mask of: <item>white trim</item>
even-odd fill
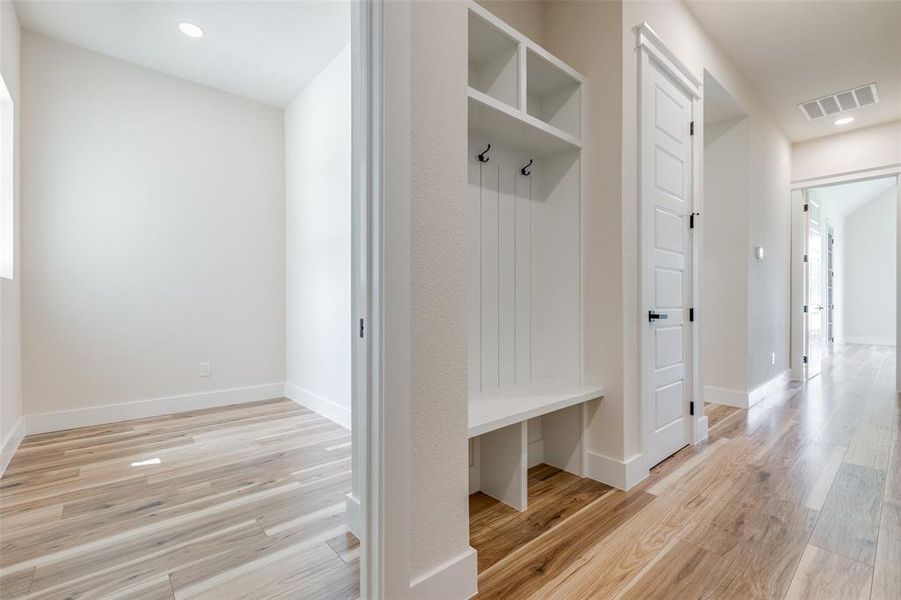
[[[359,539],[361,538],[362,518],[362,511],[360,501],[353,493],[346,494],[346,523],[349,531]]]
[[[690,70],[662,41],[648,23],[644,22],[635,28],[638,36],[638,47],[644,49],[673,76],[697,99],[701,98],[701,91],[702,83]]]
[[[843,336],[840,341],[843,344],[879,345],[886,346],[896,346],[896,339],[891,336]]]
[[[753,389],[746,392],[706,386],[705,389],[704,401],[713,404],[723,405],[746,409],[752,407],[770,395],[784,390],[789,383],[791,371],[787,369]]]
[[[749,407],[753,406],[771,395],[782,391],[788,386],[790,379],[790,370],[786,369],[762,384],[751,390],[748,395],[748,401]]]
[[[693,432],[693,438],[692,443],[697,444],[709,438],[709,418],[705,415],[695,418],[695,428]]]
[[[287,382],[284,387],[284,396],[302,406],[334,422],[344,428],[350,430],[351,428],[351,411],[348,407],[343,406],[332,400],[309,391],[299,386]]]
[[[649,471],[644,462],[644,455],[636,455],[624,461],[616,459],[590,451],[586,451],[586,459],[585,476],[599,482],[607,484],[622,490],[628,490],[649,476]]]
[[[94,406],[77,409],[25,415],[26,429],[28,435],[63,430],[78,427],[91,426],[209,408],[225,406],[283,397],[284,383],[271,383],[260,385],[219,390],[121,403]]]
[[[748,393],[740,391],[726,389],[709,386],[704,386],[704,402],[718,405],[722,405],[740,408],[748,408]]]
[[[880,178],[888,176],[901,174],[901,163],[878,167],[856,170],[825,176],[819,176],[801,179],[792,180],[791,185],[792,190],[814,187],[819,187],[832,185]]]
[[[411,398],[411,265],[412,141],[411,137],[412,87],[412,2],[369,2],[371,14],[371,104],[369,116],[370,152],[370,292],[370,414],[367,447],[370,472],[366,483],[368,492],[361,499],[364,503],[364,540],[370,537],[373,556],[370,577],[381,576],[378,586],[371,584],[369,595],[362,589],[361,598],[406,598],[410,592],[411,484]]]
[[[478,575],[477,564],[477,551],[470,546],[466,551],[452,559],[414,579],[410,583],[410,597],[434,600],[455,600],[472,598],[478,593],[477,584]]]
[[[26,431],[25,418],[20,416],[14,427],[3,441],[0,450],[0,476],[2,476],[24,437]]]

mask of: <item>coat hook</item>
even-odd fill
[[[485,156],[489,151],[491,147],[491,144],[488,144],[487,148],[481,153],[478,156],[479,161],[482,162],[487,162],[489,161],[489,157]]]
[[[530,168],[533,163],[533,159],[530,159],[529,163],[524,167],[521,170],[522,175],[527,176],[531,175],[531,170],[526,170]]]

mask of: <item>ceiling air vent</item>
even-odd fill
[[[861,87],[833,94],[801,103],[797,105],[809,120],[814,120],[844,112],[852,111],[867,105],[878,103],[879,99],[876,84],[872,83]]]

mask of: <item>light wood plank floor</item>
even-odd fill
[[[0,481],[0,595],[3,599],[98,598],[161,599],[206,598],[220,600],[236,598],[353,598],[358,597],[359,545],[345,527],[345,496],[351,487],[350,432],[286,399],[279,399],[26,437]]]
[[[480,554],[479,597],[484,598],[649,599],[732,598],[736,599],[901,599],[901,412],[895,391],[895,348],[874,346],[840,346],[827,362],[823,375],[763,401],[751,409],[719,413],[706,444],[684,449],[654,469],[649,478],[628,492],[609,490],[574,503],[573,510],[560,510],[548,521],[537,513],[548,510],[540,501],[523,514],[507,515],[503,527],[529,532],[529,524],[541,524],[512,548],[508,534],[483,515],[503,513],[496,502],[479,494],[470,497],[471,539]]]
[[[714,428],[722,421],[728,418],[741,409],[729,406],[705,403],[705,414],[708,418],[708,428]]]

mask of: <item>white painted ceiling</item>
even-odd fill
[[[901,118],[901,1],[730,1],[686,0],[690,10],[761,95],[790,139],[800,141]],[[878,84],[880,104],[861,108],[847,114],[855,117],[855,123],[842,127],[835,126],[832,117],[809,122],[797,107],[798,103],[874,82]]]
[[[810,190],[811,197],[823,207],[833,209],[844,217],[851,214],[870,202],[887,190],[895,185],[895,177],[890,177],[815,188]]]
[[[17,0],[16,9],[23,28],[87,49],[278,107],[285,107],[309,81],[329,63],[350,40],[350,6],[347,0],[252,1],[248,0],[227,1],[151,1],[117,0],[91,1]],[[195,23],[206,31],[202,39],[190,39],[179,32],[178,24],[185,21]]]

